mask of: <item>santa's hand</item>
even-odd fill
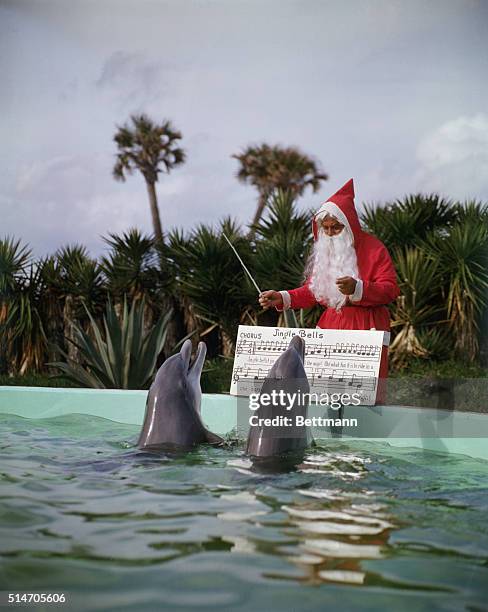
[[[340,292],[345,295],[352,295],[356,289],[357,280],[349,276],[343,276],[345,277],[340,277],[336,279],[336,284]]]
[[[265,309],[267,309],[274,306],[283,307],[283,299],[281,293],[277,291],[271,290],[262,292],[259,296],[259,302],[261,306]]]

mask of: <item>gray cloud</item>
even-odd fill
[[[150,59],[140,52],[129,52],[118,50],[111,54],[103,64],[101,70],[100,75],[95,82],[95,87],[99,90],[110,95],[111,99],[122,109],[127,108],[136,109],[148,104],[162,101],[169,91],[169,83],[168,83],[170,68],[159,61]],[[174,77],[171,91],[174,96]]]
[[[419,184],[459,199],[474,198],[479,198],[480,194],[488,194],[488,115],[481,113],[471,116],[462,116],[446,122],[424,137],[417,148],[417,156],[420,166],[417,172],[417,180]]]
[[[187,162],[159,182],[158,189],[163,227],[191,227],[200,222],[213,223],[228,213],[244,223],[252,218],[256,197],[254,189],[236,182],[237,162],[229,157],[251,143],[295,145],[318,159],[331,177],[318,194],[307,193],[299,207],[314,207],[352,176],[356,181],[357,201],[385,201],[411,192],[440,190],[450,196],[488,199],[485,108],[488,95],[488,82],[483,78],[488,50],[485,28],[488,4],[474,0],[442,0],[434,11],[422,0],[365,0],[361,2],[302,0],[197,1],[165,0],[137,4],[127,0],[71,1],[67,12],[64,0],[24,0],[0,7],[0,46],[0,71],[7,86],[0,99],[3,148],[0,154],[0,235],[12,233],[33,245],[38,253],[50,252],[69,241],[83,242],[95,253],[103,247],[98,235],[135,225],[151,232],[149,208],[143,179],[137,174],[121,185],[112,179],[115,126],[127,121],[131,112],[145,111],[156,121],[169,118],[183,134],[182,146],[187,150]]]

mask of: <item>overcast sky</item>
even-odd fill
[[[163,229],[215,222],[228,213],[243,223],[250,222],[257,201],[254,189],[236,181],[237,162],[230,157],[251,143],[294,145],[315,158],[330,177],[317,195],[309,192],[300,200],[300,207],[316,207],[348,179],[355,178],[357,203],[394,199],[407,193],[437,191],[451,198],[488,200],[488,1],[479,0],[68,0],[0,0],[0,237],[14,234],[41,256],[73,242],[85,244],[94,256],[105,250],[101,236],[133,227],[152,233],[148,198],[142,177],[135,174],[124,183],[115,182],[111,174],[115,156],[114,131],[135,112],[147,112],[156,122],[169,118],[182,133],[188,162],[161,178],[157,186]]]

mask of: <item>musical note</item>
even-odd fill
[[[378,375],[383,337],[370,336],[367,331],[343,330],[329,330],[319,335],[313,330],[306,329],[300,334],[305,340],[305,369],[311,390],[317,393],[326,392],[345,392],[348,388],[360,392],[360,398],[366,398],[366,403],[374,402],[376,381]],[[246,395],[259,389],[277,358],[287,350],[291,336],[285,331],[262,327],[240,326],[235,351],[234,369],[232,375],[231,393]],[[256,333],[259,329],[260,339],[256,339]]]

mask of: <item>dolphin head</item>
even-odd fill
[[[287,379],[298,379],[306,380],[306,376],[304,368],[305,348],[305,341],[299,336],[295,335],[291,340],[287,349],[277,360],[269,372],[269,377],[273,377]]]
[[[258,458],[262,462],[263,458],[281,457],[300,461],[301,455],[310,442],[310,435],[307,428],[296,424],[296,415],[307,416],[308,401],[303,403],[303,394],[308,393],[310,389],[304,367],[305,343],[301,337],[294,336],[285,352],[276,360],[261,388],[261,397],[265,394],[269,397],[280,395],[284,392],[286,398],[295,397],[293,404],[288,398],[283,405],[280,399],[279,405],[265,403],[261,404],[255,414],[258,419],[273,419],[280,416],[288,418],[292,421],[285,424],[262,425],[262,424],[252,425],[249,432],[246,452],[254,459]]]
[[[174,396],[177,394],[184,396],[185,402],[200,414],[201,400],[201,393],[200,378],[204,363],[207,349],[205,343],[199,342],[195,358],[191,363],[191,356],[192,346],[191,342],[188,338],[182,345],[180,352],[170,357],[162,364],[157,373],[150,389],[155,394],[160,397],[164,397],[168,395]]]
[[[210,442],[215,443],[222,440],[206,429],[200,418],[202,392],[201,394],[200,378],[206,354],[206,346],[203,342],[199,343],[195,359],[191,363],[191,340],[186,340],[183,344],[180,352],[168,358],[159,369],[148,393],[145,417],[138,443],[139,448],[158,447],[190,447],[201,442]]]

